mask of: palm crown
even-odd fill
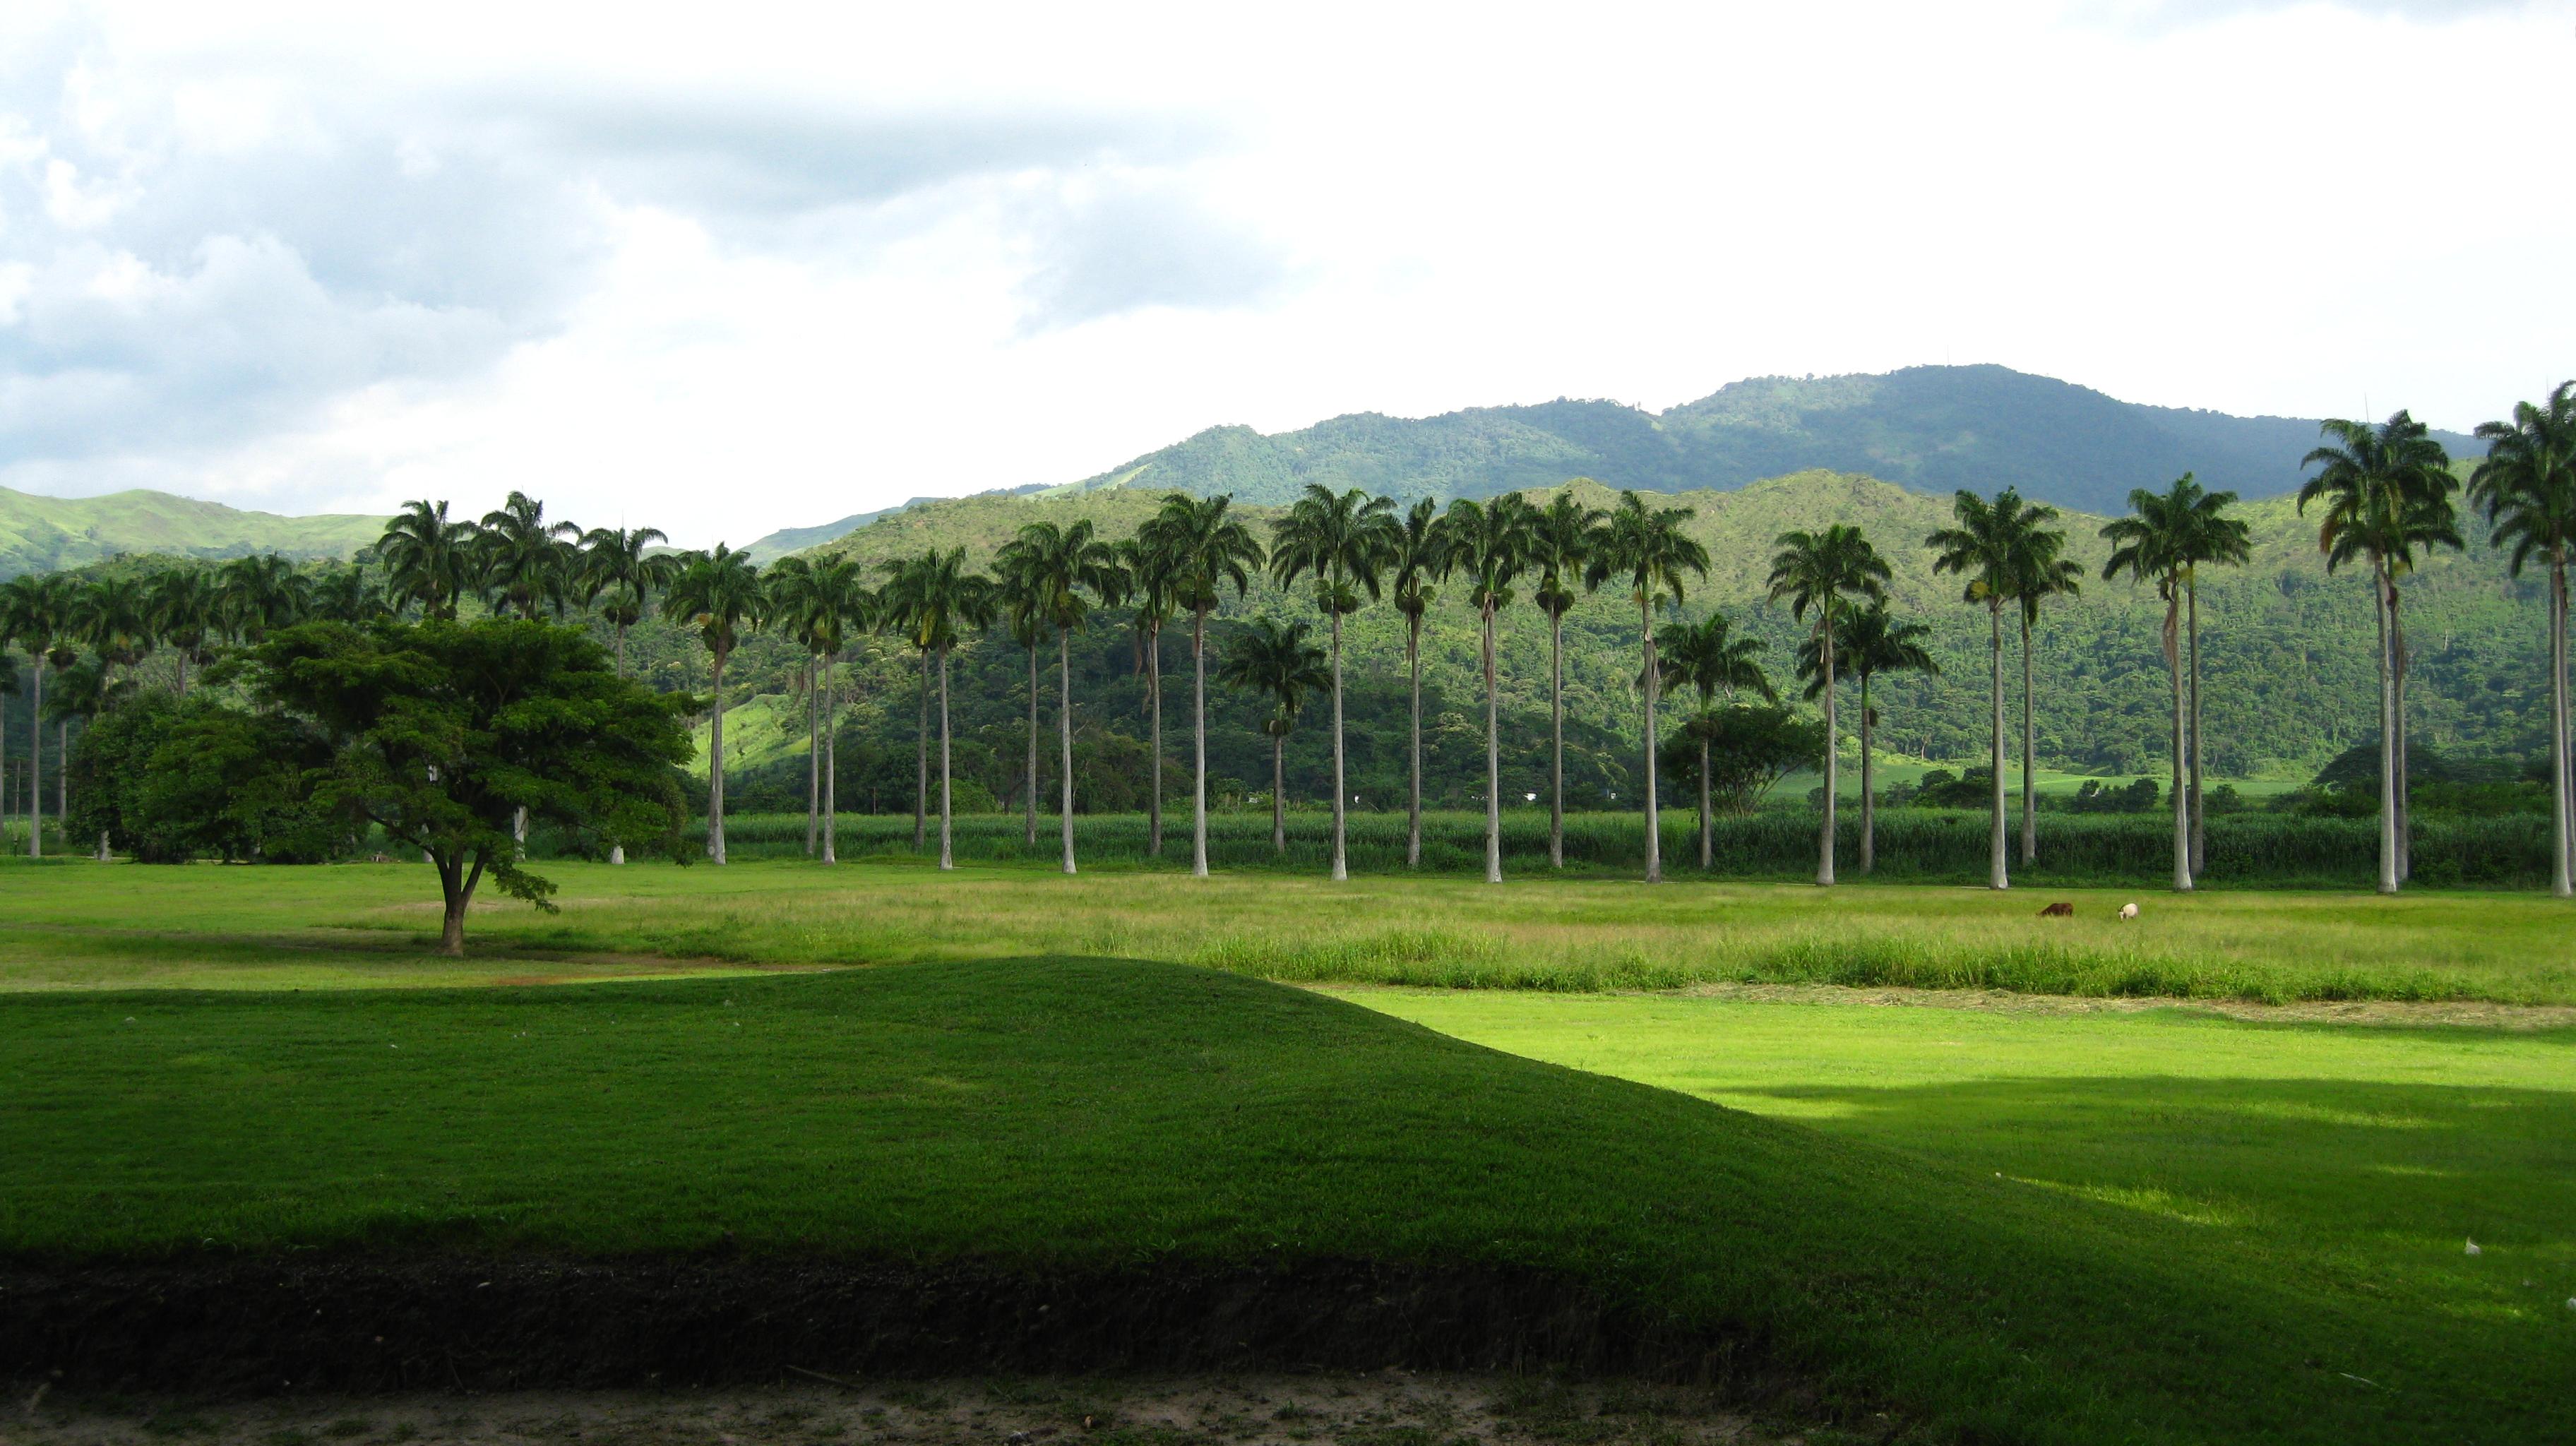
[[[1271,572],[1282,587],[1291,586],[1302,576],[1313,576],[1319,607],[1328,614],[1345,614],[1359,610],[1362,590],[1372,601],[1380,595],[1381,578],[1401,536],[1392,500],[1351,489],[1337,495],[1321,484],[1310,483],[1288,513],[1275,523],[1270,559]]]
[[[2556,386],[2542,404],[2517,403],[2512,421],[2480,424],[2475,435],[2489,443],[2489,454],[2474,470],[2467,495],[2487,514],[2494,546],[2510,546],[2510,568],[2518,576],[2534,553],[2561,562],[2576,548],[2576,380]]]
[[[2330,570],[2360,558],[2371,558],[2393,575],[2411,570],[2418,549],[2437,545],[2460,546],[2450,494],[2459,486],[2450,471],[2447,453],[2407,411],[2400,410],[2379,426],[2339,418],[2325,421],[2321,429],[2333,442],[2310,451],[2301,464],[2321,469],[2298,490],[2297,507],[2303,514],[2312,501],[2324,504],[2318,540]]]

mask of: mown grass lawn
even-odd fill
[[[556,915],[493,895],[477,902],[462,963],[430,955],[438,920],[434,880],[416,863],[283,868],[64,864],[0,867],[0,989],[150,986],[287,988],[620,977],[677,970],[863,964],[1068,953],[1192,962],[1281,980],[1566,990],[1669,989],[1715,980],[1995,988],[2035,993],[2297,999],[2471,999],[2523,1004],[2576,1004],[2576,908],[2539,894],[2418,891],[2387,900],[2363,892],[2247,891],[2180,896],[2146,890],[2050,889],[1995,894],[1980,888],[1857,883],[1827,891],[1804,885],[1523,878],[1495,888],[1470,878],[1225,874],[1209,879],[1109,868],[1066,878],[1043,867],[979,865],[942,875],[920,861],[871,860],[832,867],[790,860],[711,865],[542,863],[562,886]],[[2072,901],[2074,919],[2036,918],[2044,902]],[[2133,924],[2113,916],[2129,900],[2145,910]]]
[[[1818,1385],[1824,1409],[1863,1423],[1881,1406],[1927,1440],[2547,1440],[2559,1429],[2576,1340],[2571,1313],[2448,1308],[2411,1282],[2394,1291],[2289,1261],[2261,1240],[2115,1199],[2042,1186],[2039,1165],[1998,1177],[1980,1148],[1893,1147],[1484,1049],[1331,998],[1212,971],[1123,961],[1022,959],[568,989],[46,992],[0,997],[0,1240],[10,1255],[54,1260],[271,1249],[636,1252],[738,1249],[1100,1266],[1321,1257],[1559,1269],[1699,1327],[1735,1332]],[[2534,1242],[2504,1228],[2495,1262],[2511,1270]],[[1578,1012],[1577,998],[1522,1001]]]

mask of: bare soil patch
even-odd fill
[[[1956,990],[1818,985],[1706,983],[1676,991],[1684,996],[1871,1007],[1921,1007],[1967,1009],[2011,1014],[2054,1015],[2190,1010],[2255,1022],[2313,1022],[2367,1025],[2463,1026],[2536,1030],[2576,1027],[2576,1007],[2557,1005],[2512,1005],[2473,1001],[2306,1001],[2271,1005],[2254,1001],[2149,996],[2082,996],[2040,995],[1990,990]]]

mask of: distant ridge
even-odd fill
[[[1535,405],[1477,408],[1412,420],[1360,412],[1297,431],[1267,435],[1242,426],[1218,426],[1084,480],[1083,488],[1134,486],[1281,504],[1311,481],[1411,498],[1479,497],[1588,475],[1614,487],[1659,491],[1738,488],[1760,479],[1808,470],[1866,473],[1926,493],[2013,486],[2034,499],[2098,513],[2120,513],[2132,488],[2161,486],[2189,470],[2206,486],[2257,498],[2292,492],[2300,480],[2299,459],[2318,443],[2317,421],[2133,404],[2087,388],[1994,365],[1914,367],[1880,375],[1751,378],[1658,414],[1610,401],[1559,400]],[[2440,433],[2455,454],[2478,446],[2464,434]]]
[[[379,539],[387,518],[348,514],[283,516],[147,490],[133,490],[89,498],[50,498],[0,488],[0,578],[83,566],[123,553],[155,553],[204,558],[225,558],[272,551],[297,559],[346,558]]]

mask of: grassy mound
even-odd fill
[[[24,1270],[193,1270],[216,1258],[473,1259],[846,1257],[982,1273],[1296,1272],[1321,1262],[1573,1282],[1670,1339],[1690,1335],[1807,1382],[1814,1409],[1858,1421],[1883,1408],[1928,1440],[2542,1438],[2570,1333],[2480,1321],[2432,1332],[2374,1309],[2365,1290],[2274,1279],[2258,1257],[2169,1224],[1936,1166],[1660,1091],[1497,1054],[1327,998],[1218,972],[1117,961],[1042,959],[540,991],[23,995],[0,1000],[0,1075],[14,1082],[0,1125],[0,1248]]]

